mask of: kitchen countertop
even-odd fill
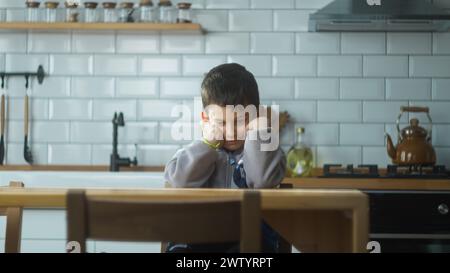
[[[5,165],[0,167],[0,171],[71,171],[94,172],[105,172],[109,171],[109,166],[105,165],[45,165]],[[121,167],[120,170],[122,172],[164,172],[164,166],[134,166],[132,167]]]
[[[372,190],[412,190],[437,191],[450,190],[450,179],[399,179],[377,178],[354,178],[350,179],[342,178],[318,178],[322,173],[322,168],[316,168],[313,172],[314,177],[302,178],[285,178],[284,183],[292,184],[294,188],[299,188],[312,189],[316,188],[321,189],[349,189]],[[109,171],[109,166],[99,165],[94,166],[84,165],[7,165],[5,166],[0,166],[0,171],[71,171],[94,172],[105,172]],[[164,172],[164,166],[137,166],[131,167],[120,168],[124,172]],[[379,170],[382,173],[386,170]]]
[[[325,178],[312,177],[308,178],[285,178],[284,183],[292,184],[294,188],[302,188],[306,189],[310,188],[329,189],[348,189],[371,190],[406,190],[429,191],[441,191],[450,190],[450,179],[400,179],[378,178],[353,178],[349,179],[343,178]]]

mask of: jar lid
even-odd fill
[[[114,2],[103,2],[102,4],[103,8],[108,9],[115,9],[117,4]]]
[[[56,9],[58,7],[59,3],[60,2],[55,2],[47,1],[49,2],[45,2],[45,7],[49,9]]]
[[[65,7],[68,8],[76,8],[78,7],[78,3],[74,1],[66,1],[65,3]]]
[[[85,7],[85,8],[92,9],[93,9],[97,8],[98,4],[97,2],[86,2],[84,3]]]
[[[121,2],[120,4],[120,8],[131,9],[134,7],[134,3],[132,2]]]
[[[26,4],[27,7],[30,8],[38,8],[40,4],[40,2],[34,1],[27,1]]]
[[[177,4],[177,7],[180,9],[190,9],[190,8],[192,4],[187,2],[181,2]]]
[[[169,0],[160,0],[159,4],[157,5],[162,6],[172,6],[172,2]]]
[[[141,6],[153,6],[153,4],[152,0],[141,0],[139,4]]]

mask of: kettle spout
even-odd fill
[[[391,159],[395,159],[396,157],[396,147],[395,147],[389,134],[386,133],[385,135],[387,140],[387,152],[388,154]]]

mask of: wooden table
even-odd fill
[[[366,252],[366,246],[368,241],[369,221],[369,207],[367,195],[357,190],[319,190],[277,189],[275,190],[261,190],[263,216],[268,222],[275,229],[298,249],[304,252]],[[124,190],[86,189],[87,195],[92,197],[114,199],[139,200],[185,200],[235,197],[239,198],[242,194],[242,190],[226,189],[136,189]],[[17,206],[27,208],[65,208],[67,189],[40,189],[36,188],[14,189],[6,188],[0,190],[0,207]]]

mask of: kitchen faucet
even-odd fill
[[[118,127],[125,127],[124,116],[122,112],[118,114],[116,112],[112,121],[113,125],[113,150],[110,159],[110,171],[113,172],[119,172],[120,167],[124,166],[128,166],[127,167],[132,165],[137,166],[138,162],[137,163],[137,159],[136,155],[132,161],[130,158],[121,158],[118,153]]]

